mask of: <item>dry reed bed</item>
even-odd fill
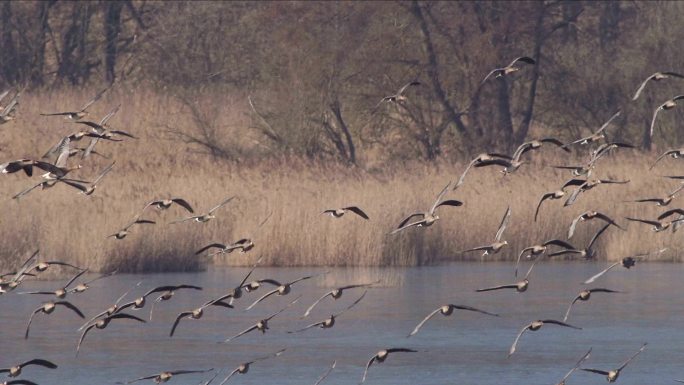
[[[295,159],[270,159],[248,165],[218,162],[187,145],[164,139],[159,126],[169,122],[170,111],[180,111],[172,100],[139,92],[125,99],[126,104],[112,124],[140,136],[140,140],[97,145],[100,151],[111,154],[118,163],[93,196],[85,198],[63,184],[46,191],[36,191],[18,201],[9,198],[38,179],[17,174],[4,176],[0,188],[3,216],[0,220],[1,269],[7,270],[35,248],[40,248],[45,259],[63,260],[90,267],[94,271],[190,271],[204,268],[211,263],[242,265],[251,263],[256,255],[263,255],[265,264],[282,266],[309,265],[350,266],[411,266],[445,261],[480,260],[480,253],[461,254],[458,250],[490,243],[507,206],[512,207],[512,219],[504,235],[511,245],[487,260],[513,260],[521,248],[552,238],[565,239],[571,219],[588,208],[604,212],[629,229],[625,232],[612,228],[599,240],[599,258],[614,260],[632,253],[669,248],[659,259],[681,261],[679,251],[684,244],[681,233],[652,233],[647,226],[625,221],[623,217],[655,218],[662,208],[622,201],[666,194],[679,182],[658,177],[681,169],[676,160],[666,159],[651,173],[647,168],[656,156],[623,151],[599,162],[597,177],[632,180],[626,186],[600,186],[582,195],[576,204],[563,209],[561,201],[545,201],[537,223],[532,220],[540,195],[558,188],[572,175],[547,166],[574,162],[563,153],[550,147],[531,153],[532,162],[505,178],[494,168],[472,169],[463,186],[448,196],[463,201],[465,206],[439,208],[440,220],[430,228],[411,229],[393,236],[387,235],[406,214],[427,209],[437,193],[463,170],[464,164],[413,164],[393,167],[371,174],[353,169]],[[37,116],[37,112],[79,105],[80,95],[66,95],[57,98],[27,95],[22,101],[19,120],[6,126],[1,153],[3,160],[39,156],[61,136],[77,129],[73,124]],[[120,241],[105,237],[129,222],[150,199],[179,195],[187,199],[200,212],[233,194],[238,198],[218,212],[218,219],[205,224],[194,223],[168,224],[185,213],[176,207],[162,213],[151,209],[144,217],[157,221],[156,225],[134,227],[132,235]],[[257,246],[247,255],[233,253],[210,260],[193,252],[211,242],[231,242],[244,237],[252,237]],[[226,135],[248,135],[243,111],[228,103],[224,114]],[[362,207],[372,218],[367,222],[351,214],[337,220],[320,214],[323,209],[353,204]],[[75,173],[81,178],[91,178],[112,160],[93,157],[83,163],[84,168]],[[601,224],[580,224],[571,243],[582,248]],[[96,117],[126,95],[114,94],[98,105]],[[179,126],[192,124],[181,114],[173,113],[172,123]],[[271,213],[271,218],[261,229],[256,226]],[[684,206],[684,201],[675,200],[669,208]]]

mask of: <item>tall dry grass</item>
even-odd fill
[[[116,103],[124,102],[122,110],[110,124],[133,133],[141,139],[99,144],[97,149],[112,156],[112,160],[90,157],[75,177],[90,179],[114,159],[117,163],[113,171],[105,178],[94,195],[88,198],[63,185],[32,193],[18,201],[9,198],[38,179],[18,174],[3,176],[0,186],[1,207],[0,268],[8,270],[35,249],[40,247],[43,259],[67,261],[99,271],[187,271],[201,269],[212,263],[239,265],[251,263],[256,255],[262,255],[264,264],[285,266],[304,265],[353,266],[411,266],[446,261],[481,260],[479,253],[460,254],[458,250],[490,243],[507,206],[513,210],[510,224],[504,235],[511,245],[487,260],[513,260],[521,248],[552,238],[565,238],[572,218],[587,209],[601,210],[629,229],[625,232],[610,228],[598,243],[599,258],[613,260],[632,253],[669,247],[660,259],[681,261],[680,250],[684,243],[682,233],[652,233],[646,225],[625,222],[623,216],[654,218],[663,209],[623,201],[665,194],[679,183],[658,176],[681,170],[676,160],[666,159],[653,171],[647,170],[656,155],[623,151],[600,161],[597,177],[631,180],[626,186],[600,186],[582,195],[576,204],[563,209],[561,201],[547,201],[542,207],[539,221],[533,222],[535,206],[543,193],[557,189],[571,175],[548,166],[575,162],[576,158],[549,146],[530,154],[531,163],[505,178],[494,168],[472,169],[463,186],[449,196],[465,202],[464,206],[439,208],[441,220],[429,228],[415,228],[393,236],[387,235],[406,214],[427,209],[444,184],[457,178],[465,164],[388,164],[369,172],[331,164],[276,156],[257,161],[254,154],[238,163],[219,161],[198,151],[195,146],[176,141],[163,132],[169,127],[191,127],[193,123],[174,99],[144,91],[127,94],[121,91],[109,95],[95,106],[93,116],[99,116]],[[17,121],[4,126],[0,153],[3,160],[40,156],[46,149],[79,126],[54,118],[40,117],[37,113],[76,106],[88,95],[66,92],[24,96]],[[157,221],[157,225],[133,227],[133,233],[121,241],[106,237],[130,221],[150,199],[174,196],[184,197],[199,211],[206,210],[227,196],[238,197],[218,212],[218,219],[205,223],[168,224],[185,213],[176,207],[164,212],[149,211],[144,217]],[[222,134],[238,146],[253,143],[245,104],[228,99],[219,112]],[[253,237],[256,247],[247,255],[234,253],[210,259],[193,253],[210,242],[230,242],[245,237]],[[320,214],[323,209],[357,204],[369,213],[370,222],[350,214],[338,220]],[[582,248],[601,224],[591,222],[580,225],[571,243]],[[684,206],[684,200],[677,198],[670,207]],[[270,220],[261,228],[256,227],[271,212]]]

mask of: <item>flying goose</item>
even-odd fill
[[[435,213],[437,208],[443,206],[451,206],[456,207],[461,206],[464,204],[457,200],[447,200],[441,201],[447,192],[451,183],[449,182],[441,192],[440,192],[432,206],[427,212],[411,214],[402,221],[397,228],[389,234],[395,234],[406,229],[414,226],[423,227],[431,226],[434,222],[440,219],[438,215]],[[421,219],[414,222],[410,222],[413,217],[420,217]]]
[[[35,359],[28,361],[9,368],[0,369],[0,373],[8,373],[8,377],[16,377],[21,375],[23,368],[30,365],[35,365],[44,367],[50,369],[56,369],[58,366],[50,361],[42,359]]]
[[[539,256],[543,254],[548,251],[549,246],[558,246],[563,248],[568,249],[574,250],[574,247],[568,243],[559,239],[553,239],[543,242],[545,243],[530,246],[523,249],[519,254],[516,262],[515,271],[515,275],[517,278],[518,267],[523,256],[529,252],[529,257],[534,256]]]
[[[138,283],[133,286],[125,292],[108,308],[94,316],[82,325],[78,330],[79,331],[83,330],[84,328],[88,326],[99,318],[104,316],[105,317],[110,316],[119,312],[120,310],[119,304],[132,290],[140,285],[143,281],[139,281]]]
[[[576,364],[561,380],[561,381],[556,384],[559,385],[566,385],[566,381],[569,377],[571,375],[577,370],[580,368],[581,364],[589,358],[591,354],[592,349],[591,347],[588,351]]]
[[[307,309],[301,318],[306,318],[310,314],[314,307],[318,305],[322,300],[329,296],[334,300],[341,298],[345,290],[349,290],[357,288],[367,288],[380,282],[381,281],[370,282],[372,283],[360,284],[355,284],[339,287],[332,290],[326,293],[318,299],[311,305]]]
[[[27,380],[19,379],[17,380],[13,380],[0,383],[0,385],[38,385],[37,383]]]
[[[166,371],[156,374],[139,378],[137,379],[126,382],[126,384],[134,383],[140,381],[152,379],[156,383],[158,384],[163,382],[167,382],[174,376],[186,374],[203,373],[209,372],[214,370],[212,367],[211,369],[201,370],[186,370]]]
[[[582,258],[587,259],[592,259],[596,257],[596,252],[593,248],[593,246],[599,237],[606,231],[610,224],[606,224],[594,234],[587,247],[583,249],[566,249],[551,253],[547,256],[552,257],[567,254],[579,254]]]
[[[575,232],[576,227],[578,223],[583,222],[597,218],[602,220],[606,222],[607,224],[612,225],[624,231],[627,231],[619,225],[612,219],[606,215],[600,212],[590,210],[586,211],[575,218],[572,222],[568,232],[568,239],[572,238]]]
[[[328,209],[323,211],[322,214],[328,214],[332,217],[337,218],[341,217],[348,211],[352,212],[364,219],[369,220],[369,218],[367,214],[357,206],[349,206],[341,208],[333,209]]]
[[[261,261],[262,257],[260,256],[249,271],[243,278],[239,284],[227,293],[230,299],[228,303],[232,305],[235,300],[242,298],[243,288],[246,292],[252,290],[247,288],[250,286],[246,282],[254,271]],[[257,286],[254,290],[258,289]],[[261,285],[258,282],[257,285]]]
[[[660,232],[666,230],[671,226],[676,223],[684,221],[684,218],[680,218],[672,220],[664,220],[660,219],[656,220],[648,220],[636,218],[626,217],[624,218],[630,221],[637,222],[647,224],[652,226],[652,232]]]
[[[69,286],[77,279],[88,271],[87,269],[81,271],[72,277],[64,286],[57,289],[53,291],[39,291],[21,292],[17,294],[46,295],[53,295],[59,299],[65,298],[68,292]]]
[[[528,288],[529,284],[529,276],[533,268],[537,261],[536,259],[531,265],[525,276],[522,280],[517,282],[513,284],[501,285],[493,287],[481,289],[477,289],[476,292],[484,292],[497,290],[504,289],[515,289],[519,293],[525,292]]]
[[[572,179],[567,181],[563,187],[577,186],[576,190],[570,195],[564,204],[566,207],[574,204],[577,199],[582,192],[588,191],[599,185],[604,184],[624,184],[629,183],[629,180],[621,181],[617,180],[601,179]]]
[[[500,158],[501,159],[512,160],[512,158],[508,155],[496,153],[481,153],[472,160],[468,165],[464,171],[459,178],[457,182],[451,190],[455,190],[463,184],[465,177],[469,171],[473,166],[481,163],[487,161],[489,161]]]
[[[108,326],[111,321],[119,319],[128,319],[137,321],[142,323],[146,323],[146,321],[142,319],[132,315],[124,313],[118,313],[109,315],[99,319],[85,328],[78,342],[76,349],[76,356],[78,356],[81,346],[86,336],[92,328],[100,329],[104,329]]]
[[[563,321],[567,321],[571,310],[574,304],[579,300],[584,301],[588,301],[591,297],[592,293],[600,292],[605,293],[620,293],[622,292],[603,288],[594,288],[592,289],[585,289],[580,292],[573,300],[569,306],[565,314]]]
[[[283,283],[273,280],[263,280],[260,282],[267,282],[277,286],[276,288],[268,292],[248,306],[245,311],[249,310],[262,301],[267,298],[273,295],[283,296],[289,294],[291,290],[292,285],[301,281],[307,280],[316,277],[327,274],[328,272],[321,273],[302,277],[292,281]]]
[[[224,340],[225,341],[219,341],[219,343],[227,343],[237,338],[254,330],[258,330],[264,335],[269,328],[268,322],[275,317],[297,302],[301,297],[300,295],[284,307],[269,316],[258,321],[253,325],[237,334]]]
[[[81,193],[87,196],[92,195],[95,191],[100,180],[106,175],[110,172],[116,162],[113,163],[106,167],[97,177],[93,182],[86,185],[70,181],[71,180],[64,180],[63,182],[81,191]]]
[[[410,337],[418,333],[424,324],[438,313],[440,313],[444,316],[451,316],[455,310],[463,310],[475,312],[498,317],[498,314],[492,313],[475,308],[470,306],[462,305],[447,304],[441,306],[426,316],[413,330],[407,337]]]
[[[25,277],[31,275],[29,270],[31,263],[36,257],[39,253],[40,250],[36,250],[28,259],[26,259],[9,280],[0,280],[0,294],[6,293],[7,291],[11,291],[17,288],[21,284]]]
[[[669,156],[674,159],[678,159],[679,158],[684,157],[684,147],[679,147],[681,148],[671,149],[669,150],[660,155],[650,167],[649,170],[652,170],[657,164],[660,160],[667,156]]]
[[[558,200],[563,198],[566,194],[564,187],[559,190],[551,192],[545,193],[541,198],[539,202],[535,211],[534,221],[536,222],[540,208],[543,202],[550,199],[551,200]]]
[[[174,204],[182,207],[190,213],[194,213],[194,211],[190,204],[184,199],[176,197],[173,198],[153,200],[147,203],[143,209],[143,211],[149,207],[153,206],[160,210],[165,210],[169,208]]]
[[[31,177],[33,173],[33,167],[37,161],[30,159],[19,159],[0,164],[0,173],[5,174],[10,174],[22,171],[28,176]]]
[[[303,328],[293,331],[288,331],[288,333],[295,333],[302,332],[311,328],[318,327],[324,329],[332,328],[335,324],[337,318],[347,311],[354,307],[356,305],[366,296],[367,290],[365,290],[361,296],[355,301],[350,305],[339,312],[335,314],[330,315],[330,317],[325,319],[325,320],[310,324]]]
[[[154,304],[162,301],[166,301],[171,299],[174,295],[177,290],[186,289],[199,290],[203,290],[202,287],[191,285],[180,284],[182,285],[174,285],[160,286],[149,290],[142,296],[138,298],[131,303],[126,304],[121,306],[120,311],[127,307],[131,306],[135,309],[140,309],[145,305],[146,299],[149,295],[156,293],[163,293],[154,300],[150,313],[150,320],[152,319],[152,315]]]
[[[554,324],[560,326],[581,330],[581,328],[573,326],[569,324],[559,321],[550,319],[548,320],[539,320],[533,321],[521,329],[513,343],[509,351],[508,357],[515,353],[517,345],[520,339],[525,332],[529,330],[532,331],[536,331],[542,328],[546,324]]]
[[[321,384],[323,380],[325,380],[336,366],[336,361],[333,361],[332,365],[323,373],[313,385],[319,385]]]
[[[575,144],[580,144],[584,145],[593,143],[605,138],[604,130],[610,125],[612,121],[618,117],[622,113],[619,109],[616,113],[611,116],[609,120],[604,123],[600,128],[589,136],[581,138],[565,145],[562,147],[566,148]]]
[[[684,95],[679,95],[665,102],[655,109],[652,119],[650,127],[650,133],[649,135],[652,139],[655,123],[659,112],[665,110],[669,110],[677,106],[677,100],[684,99]]]
[[[175,320],[168,337],[173,337],[175,331],[179,324],[182,319],[188,319],[197,320],[202,318],[205,309],[211,306],[218,306],[228,308],[235,308],[230,304],[223,301],[228,298],[232,295],[230,294],[224,295],[206,302],[200,307],[193,310],[179,313]]]
[[[496,68],[490,71],[484,78],[480,83],[480,85],[484,84],[487,80],[489,78],[493,75],[498,78],[508,75],[512,73],[520,70],[522,68],[515,66],[518,62],[532,65],[536,65],[536,61],[532,58],[524,56],[515,58],[511,63],[504,67]]]
[[[108,238],[113,237],[114,237],[119,240],[124,239],[130,232],[129,230],[133,225],[138,224],[153,224],[157,223],[154,221],[143,219],[139,219],[139,215],[135,217],[135,219],[117,232],[108,236]]]
[[[388,357],[390,353],[405,352],[417,352],[417,350],[410,349],[406,348],[390,348],[381,350],[371,357],[366,366],[364,372],[363,376],[360,382],[360,384],[364,383],[366,379],[368,371],[371,366],[374,362],[383,363]]]
[[[684,78],[684,76],[674,72],[655,72],[655,73],[646,78],[640,85],[636,91],[632,99],[634,102],[639,97],[641,93],[644,89],[647,84],[651,81],[659,82],[659,81],[673,77],[678,78]]]
[[[282,349],[266,356],[263,356],[241,364],[228,375],[219,385],[225,384],[233,375],[238,374],[245,374],[249,371],[251,364],[268,359],[280,356],[286,349]]]
[[[504,175],[515,172],[520,166],[527,162],[521,160],[522,155],[532,150],[536,150],[542,147],[543,143],[550,143],[567,152],[571,151],[559,140],[551,137],[537,140],[533,140],[520,144],[510,159],[500,158],[495,158],[477,163],[474,167],[484,167],[492,165],[497,165],[505,167],[502,171]]]
[[[602,276],[610,270],[616,266],[621,265],[625,268],[629,269],[635,265],[637,260],[647,257],[650,254],[648,253],[644,254],[640,254],[632,256],[624,257],[619,261],[612,264],[608,267],[597,274],[584,281],[582,284],[589,284],[594,282],[594,281]],[[660,254],[668,249],[661,249],[656,252],[656,254]]]
[[[214,214],[216,210],[217,210],[236,197],[232,196],[224,200],[220,203],[212,208],[207,212],[203,214],[195,216],[188,217],[173,221],[170,223],[172,224],[184,222],[189,220],[193,220],[197,222],[206,222],[217,217]]]
[[[70,267],[79,270],[87,270],[65,262],[57,261],[43,261],[36,263],[26,270],[28,272],[35,271],[39,273],[46,271],[49,267],[53,265]]]
[[[666,196],[662,198],[650,198],[634,200],[633,202],[639,203],[648,202],[654,202],[658,206],[665,206],[669,205],[679,192],[684,188],[684,184],[680,184],[676,189],[671,192]]]
[[[99,276],[94,278],[90,280],[79,284],[72,288],[67,292],[72,293],[82,293],[85,291],[90,288],[90,284],[101,279],[106,278],[113,275],[117,273],[116,269],[112,272],[99,275]]]
[[[394,103],[400,102],[404,102],[408,100],[404,93],[409,87],[422,85],[417,81],[411,81],[402,86],[396,93],[392,95],[386,96],[379,102],[376,108],[381,104],[385,102]]]
[[[506,240],[502,241],[501,239],[507,225],[509,221],[511,213],[510,207],[508,207],[501,221],[493,242],[492,244],[473,248],[462,251],[460,252],[463,253],[474,251],[483,251],[482,257],[491,254],[496,254],[505,246],[509,244]]]
[[[57,305],[60,305],[70,309],[77,314],[80,318],[85,318],[82,312],[74,305],[67,301],[60,301],[54,302],[50,301],[45,303],[33,311],[32,315],[31,315],[27,324],[24,338],[27,339],[29,335],[30,327],[33,319],[35,315],[39,313],[43,313],[47,315],[53,313]]]
[[[254,248],[255,244],[251,238],[242,238],[232,243],[227,244],[217,243],[213,243],[204,247],[196,252],[196,256],[207,250],[211,248],[217,248],[220,250],[208,253],[208,256],[211,257],[220,254],[230,253],[235,250],[240,250],[240,253],[244,253],[248,252]],[[255,236],[257,230],[261,229],[265,223],[269,220],[272,214],[272,212],[267,215],[265,219],[260,222],[255,229],[252,230],[250,236]]]
[[[73,120],[79,120],[83,118],[88,115],[87,109],[101,98],[104,94],[111,87],[107,87],[99,92],[91,99],[86,103],[77,111],[62,112],[50,113],[42,113],[39,115],[46,116],[63,116],[68,119]]]
[[[648,343],[644,343],[640,349],[616,369],[610,370],[609,371],[594,369],[584,368],[580,368],[580,370],[598,374],[606,376],[607,382],[615,382],[618,378],[622,370],[635,358],[644,350]]]

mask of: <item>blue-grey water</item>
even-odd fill
[[[115,299],[138,281],[143,282],[128,298],[132,299],[156,285],[185,283],[203,286],[203,291],[178,291],[172,300],[156,305],[153,321],[143,324],[116,320],[103,330],[95,330],[88,335],[77,359],[74,355],[82,320],[62,307],[49,316],[36,315],[29,339],[22,338],[31,312],[49,297],[18,295],[17,291],[56,288],[62,281],[27,282],[14,292],[0,297],[0,368],[35,358],[47,358],[60,366],[55,371],[33,366],[25,368],[21,378],[33,380],[40,384],[69,385],[113,384],[168,370],[222,368],[226,374],[245,361],[285,348],[282,356],[254,364],[247,374],[232,377],[228,384],[313,384],[335,359],[338,366],[322,384],[358,384],[368,358],[384,347],[405,347],[416,349],[418,353],[398,353],[370,369],[366,384],[443,384],[555,384],[591,346],[594,352],[584,366],[605,369],[615,368],[647,341],[649,347],[621,373],[619,384],[671,384],[675,378],[684,378],[684,265],[678,264],[643,263],[629,270],[618,267],[590,286],[625,291],[619,294],[594,294],[590,301],[577,303],[567,322],[584,329],[576,330],[549,325],[536,332],[525,333],[514,356],[507,358],[507,351],[521,327],[535,319],[561,319],[569,303],[583,286],[578,283],[604,268],[606,263],[537,263],[528,292],[520,294],[510,290],[476,294],[477,288],[513,282],[513,266],[508,263],[460,263],[436,267],[371,269],[331,269],[327,276],[296,284],[288,296],[269,298],[246,313],[243,308],[267,291],[264,287],[239,299],[235,310],[210,308],[201,320],[182,320],[174,338],[167,337],[177,313],[191,309],[235,286],[246,272],[244,268],[214,268],[202,273],[119,275],[98,281],[85,293],[66,297],[90,316],[110,306]],[[343,284],[368,282],[381,279],[381,286],[369,290],[362,303],[339,317],[333,329],[312,329],[296,335],[285,332],[323,319],[347,306],[362,294],[362,289],[347,291],[338,301],[324,300],[307,319],[298,319],[307,307],[327,290]],[[500,318],[457,310],[451,317],[435,316],[415,337],[405,337],[425,315],[445,303],[469,305],[500,314]],[[215,343],[243,330],[264,316],[269,315],[302,293],[300,301],[272,320],[267,334],[252,332],[224,345]],[[285,281],[325,270],[318,268],[258,268],[252,278],[272,278]],[[577,371],[567,384],[603,384],[605,377]],[[169,384],[199,384],[212,374],[194,374],[173,377]],[[149,306],[132,314],[147,318]]]

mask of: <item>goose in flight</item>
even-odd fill
[[[143,211],[149,207],[153,206],[160,210],[166,210],[170,208],[174,204],[175,204],[183,208],[192,214],[194,211],[190,204],[186,200],[182,198],[174,197],[175,198],[152,200],[146,204],[142,211]]]
[[[209,211],[205,213],[200,215],[192,216],[173,221],[171,224],[179,223],[191,220],[202,223],[216,218],[215,214],[216,210],[217,210],[225,205],[236,197],[232,196],[224,200],[216,206],[212,207]]]
[[[490,161],[495,159],[499,159],[512,160],[512,158],[508,155],[496,153],[481,153],[472,160],[468,165],[464,171],[459,178],[457,182],[451,190],[455,190],[463,184],[465,177],[469,171],[472,167],[483,162]]]
[[[474,167],[484,167],[494,165],[504,166],[502,173],[505,175],[515,172],[520,166],[528,161],[521,160],[522,155],[532,150],[536,150],[542,147],[543,143],[550,143],[567,152],[571,151],[564,146],[562,142],[557,139],[549,137],[537,140],[534,140],[523,143],[518,147],[510,159],[500,158],[495,158],[477,163]]]
[[[357,206],[350,206],[336,209],[328,209],[322,212],[322,214],[329,214],[331,217],[338,218],[342,217],[346,212],[352,212],[364,219],[369,220],[369,218],[367,214]]]
[[[493,243],[489,245],[481,246],[461,251],[463,253],[474,251],[483,251],[482,257],[491,254],[496,254],[505,246],[509,243],[505,240],[501,240],[503,234],[508,224],[510,218],[511,212],[510,206],[507,210],[503,216],[496,234]]]
[[[444,316],[451,316],[455,310],[462,310],[481,313],[484,314],[497,317],[500,315],[492,313],[472,307],[464,305],[445,304],[441,306],[426,316],[413,330],[407,337],[411,337],[418,333],[425,323],[433,317],[438,313],[442,314]]]
[[[371,357],[366,365],[363,376],[360,382],[360,384],[364,383],[366,379],[369,369],[375,362],[379,363],[383,363],[388,357],[392,353],[405,352],[410,353],[418,351],[416,350],[405,348],[390,348],[381,350]]]
[[[216,248],[219,250],[212,252],[208,253],[209,258],[219,254],[231,253],[235,250],[240,250],[240,253],[244,253],[248,252],[254,248],[255,244],[252,238],[242,238],[232,243],[225,244],[221,243],[213,243],[206,246],[196,252],[196,256],[207,250],[212,248]],[[251,230],[250,236],[252,237],[256,235],[258,230],[262,228],[265,223],[270,219],[272,213],[269,213],[264,220],[261,221],[255,229]]]
[[[90,280],[83,283],[81,283],[72,288],[67,292],[71,293],[82,293],[88,289],[90,288],[90,284],[101,279],[109,277],[117,273],[117,271],[115,270],[109,273],[102,274]]]
[[[660,155],[650,167],[649,170],[652,170],[657,164],[660,160],[667,156],[669,156],[673,159],[677,159],[683,157],[684,157],[684,147],[679,147],[681,148],[671,149],[669,150]]]
[[[79,270],[87,270],[65,262],[57,261],[42,261],[36,263],[27,269],[28,274],[34,270],[39,273],[46,271],[50,266],[63,266],[73,268]]]
[[[664,197],[650,198],[640,199],[631,201],[637,203],[643,203],[647,202],[651,203],[655,203],[656,206],[665,206],[669,205],[679,192],[684,188],[684,184],[680,184],[676,189],[669,193]]]
[[[562,378],[560,382],[557,383],[557,385],[566,385],[566,381],[574,372],[580,368],[581,364],[589,358],[591,354],[592,349],[590,348],[586,354],[581,358],[580,359],[570,371]]]
[[[32,360],[13,366],[9,368],[0,369],[0,373],[8,373],[8,377],[16,377],[21,375],[23,368],[27,366],[32,365],[41,366],[50,369],[56,369],[58,366],[50,361],[42,359],[32,359]]]
[[[515,289],[519,293],[525,292],[529,286],[529,276],[533,268],[537,261],[536,259],[531,265],[525,276],[522,280],[512,284],[501,285],[482,289],[477,289],[476,292],[482,292],[493,291],[503,289]]]
[[[126,382],[126,384],[134,383],[140,381],[149,380],[153,380],[157,384],[169,381],[172,377],[185,374],[206,373],[214,370],[212,367],[211,369],[201,370],[186,370],[166,371],[156,374],[139,378],[137,379]]]
[[[606,138],[604,132],[607,127],[611,124],[613,120],[620,116],[621,112],[619,109],[616,113],[611,116],[609,120],[604,123],[600,128],[589,136],[585,137],[579,139],[564,145],[563,147],[566,148],[571,146],[575,144],[579,144],[584,145],[594,143]]]
[[[536,61],[532,58],[524,56],[515,58],[511,63],[504,67],[496,68],[490,71],[479,84],[483,85],[493,74],[496,78],[505,76],[517,71],[518,71],[522,68],[515,65],[521,63],[535,65]]]
[[[568,198],[564,204],[565,207],[569,206],[575,203],[580,194],[584,192],[588,191],[599,185],[604,184],[624,184],[629,183],[629,180],[622,181],[618,180],[600,179],[572,179],[565,183],[563,188],[571,186],[578,186]]]
[[[17,380],[13,380],[0,383],[0,385],[38,385],[37,383],[27,380],[19,379]]]
[[[515,353],[518,343],[523,334],[527,331],[536,331],[542,328],[546,324],[552,324],[565,327],[572,328],[577,330],[581,330],[581,328],[556,320],[549,319],[547,320],[536,320],[531,322],[521,329],[513,343],[509,351],[508,356],[509,357]]]
[[[417,81],[411,81],[402,86],[395,94],[387,96],[381,99],[376,108],[381,104],[386,102],[390,103],[394,103],[403,102],[407,101],[408,99],[405,95],[405,91],[410,87],[418,86],[422,84]]]
[[[241,364],[228,375],[219,385],[225,384],[233,375],[238,374],[244,374],[248,373],[251,365],[257,362],[280,356],[287,349],[282,349],[277,352],[248,361]]]
[[[326,293],[318,299],[311,305],[307,309],[301,318],[305,318],[309,316],[314,307],[318,305],[322,300],[329,296],[331,298],[336,301],[337,299],[341,298],[345,290],[349,290],[357,288],[367,288],[379,283],[381,281],[370,282],[372,283],[360,284],[355,284],[339,287],[332,290]]]
[[[594,234],[587,247],[583,249],[566,249],[551,253],[547,256],[552,257],[567,254],[579,254],[581,258],[588,259],[592,259],[596,257],[596,252],[593,248],[594,244],[603,233],[612,225],[606,224]]]
[[[39,313],[43,313],[49,315],[54,312],[54,311],[58,305],[68,308],[77,314],[80,318],[85,318],[82,312],[74,305],[67,301],[60,301],[54,302],[50,301],[43,304],[35,310],[33,312],[29,319],[26,327],[25,334],[24,338],[27,339],[29,335],[30,327],[32,323],[34,316]]]
[[[664,79],[675,78],[684,78],[684,76],[680,74],[673,72],[655,72],[655,73],[646,78],[639,86],[634,95],[632,99],[633,101],[637,100],[640,95],[648,83],[652,81],[658,82]]]
[[[143,219],[139,219],[138,215],[134,220],[118,231],[108,236],[108,238],[113,237],[117,239],[118,240],[124,239],[126,236],[130,234],[129,228],[130,229],[133,225],[140,224],[153,224],[157,223],[154,221]]]
[[[574,219],[573,220],[569,228],[568,235],[568,239],[572,238],[575,232],[576,227],[578,223],[583,222],[594,219],[600,219],[607,223],[607,224],[612,225],[624,231],[627,231],[619,225],[612,219],[606,215],[600,212],[589,210],[581,214]]]
[[[615,382],[618,378],[622,370],[633,360],[642,352],[646,349],[647,343],[644,343],[640,349],[628,359],[624,362],[616,369],[606,371],[604,370],[585,368],[580,368],[580,370],[606,376],[606,380],[609,382]]]
[[[291,291],[291,287],[296,283],[316,277],[327,274],[328,272],[321,273],[302,277],[295,280],[289,282],[281,283],[277,281],[268,279],[260,281],[270,283],[277,286],[276,288],[268,292],[248,306],[245,310],[246,311],[251,309],[257,304],[269,297],[273,295],[283,296],[289,294]]]
[[[116,162],[113,163],[106,167],[97,177],[92,183],[86,184],[82,184],[65,179],[63,182],[81,191],[81,193],[87,196],[92,195],[95,191],[99,182],[110,172]]]
[[[120,310],[119,304],[132,290],[140,285],[143,281],[139,281],[138,283],[133,286],[121,295],[110,307],[94,316],[82,325],[78,330],[79,331],[83,330],[84,328],[88,326],[99,318],[104,316],[105,317],[110,316],[119,312]]]
[[[447,194],[450,184],[449,182],[439,194],[430,209],[426,212],[411,214],[402,221],[397,228],[389,234],[395,234],[408,228],[416,226],[421,227],[427,227],[432,225],[436,221],[440,219],[438,215],[436,215],[436,209],[442,206],[451,206],[456,207],[464,205],[461,201],[455,200],[446,200],[442,201],[442,198]],[[415,217],[419,217],[420,219],[414,222],[409,222]]]
[[[128,308],[132,308],[134,310],[138,310],[143,308],[147,302],[146,298],[150,295],[156,293],[163,292],[154,302],[158,302],[172,298],[176,290],[185,289],[202,290],[202,288],[197,286],[191,285],[177,285],[175,286],[162,286],[154,288],[150,290],[143,295],[139,297],[132,301],[122,305],[114,312],[118,313]]]
[[[621,260],[610,265],[605,269],[581,283],[587,285],[588,284],[592,283],[612,269],[617,266],[620,265],[627,269],[629,269],[634,266],[638,260],[647,257],[649,253],[645,254],[641,254],[622,258]],[[668,249],[659,249],[655,254],[657,255],[667,250]]]
[[[650,225],[653,232],[660,232],[666,230],[675,224],[684,221],[684,218],[681,217],[677,219],[671,220],[663,220],[660,218],[657,220],[649,220],[636,218],[626,217],[624,218],[628,220],[635,222],[642,223]]]
[[[515,275],[517,278],[518,268],[521,260],[524,255],[529,252],[529,257],[536,256],[540,256],[548,251],[549,246],[557,246],[561,247],[565,249],[569,249],[574,250],[574,247],[568,243],[559,239],[553,239],[545,242],[541,244],[530,246],[523,249],[519,254],[517,258],[515,269]]]
[[[312,328],[317,327],[324,329],[328,329],[333,327],[335,325],[336,319],[344,313],[352,308],[356,305],[366,296],[367,290],[365,290],[361,296],[350,305],[339,312],[335,314],[330,315],[330,317],[322,321],[317,322],[310,324],[303,328],[293,331],[288,331],[288,333],[297,333],[305,331]]]
[[[549,200],[557,200],[561,199],[565,197],[566,193],[564,190],[565,186],[559,190],[550,192],[543,194],[538,204],[537,205],[535,212],[534,220],[536,223],[538,216],[538,214],[542,205],[544,201]]]
[[[138,321],[136,322],[146,323],[146,321],[142,319],[132,315],[124,313],[116,313],[99,319],[85,328],[78,342],[76,349],[76,356],[78,356],[82,344],[86,336],[89,332],[95,328],[98,329],[105,329],[113,320],[124,319],[128,319]]]
[[[99,92],[91,99],[86,103],[77,111],[73,111],[50,113],[42,113],[39,115],[46,116],[63,116],[68,119],[76,121],[84,118],[89,113],[87,109],[100,99],[104,94],[111,87],[107,87]]]
[[[218,306],[226,308],[234,308],[232,305],[224,301],[232,295],[230,294],[224,295],[206,302],[201,306],[193,310],[179,313],[175,320],[168,337],[173,337],[175,331],[179,324],[182,319],[186,319],[197,320],[202,318],[205,309],[211,306]]]
[[[16,108],[18,105],[18,100],[20,95],[19,91],[13,98],[8,105],[4,107],[0,113],[0,125],[4,124],[16,119],[15,114]]]
[[[42,295],[52,295],[59,299],[65,298],[67,294],[69,289],[68,289],[71,284],[77,279],[88,271],[87,269],[81,271],[72,277],[64,286],[57,289],[53,291],[37,291],[21,292],[17,294],[21,294]]]
[[[228,338],[223,341],[219,341],[219,343],[227,343],[233,340],[254,330],[258,330],[264,335],[269,328],[268,322],[276,316],[284,311],[297,302],[302,297],[300,295],[284,307],[268,316],[258,321],[254,324],[248,328],[233,336]]]
[[[656,119],[660,111],[668,110],[672,109],[677,106],[677,101],[683,99],[684,99],[684,95],[679,95],[665,102],[655,109],[651,122],[649,135],[652,139],[654,130]]]
[[[564,317],[563,322],[566,322],[569,316],[571,310],[574,304],[578,301],[588,301],[593,293],[598,293],[596,292],[605,293],[620,293],[622,292],[603,288],[594,288],[592,289],[585,289],[580,292],[573,300],[569,306],[566,312]]]

